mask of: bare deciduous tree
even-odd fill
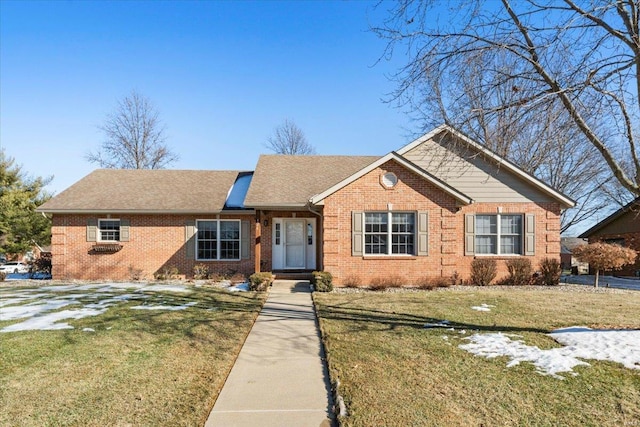
[[[315,148],[308,142],[304,133],[294,122],[286,118],[283,123],[275,128],[272,136],[268,137],[265,147],[278,154],[297,155],[310,155],[315,154]]]
[[[411,110],[426,128],[444,122],[473,135],[526,170],[564,191],[582,203],[595,202],[583,212],[574,214],[577,220],[598,207],[602,189],[614,184],[631,194],[640,195],[640,166],[637,139],[640,129],[640,37],[639,33],[640,9],[636,0],[623,0],[578,4],[572,0],[524,0],[513,4],[508,0],[499,3],[471,0],[451,4],[441,1],[400,0],[391,8],[389,18],[373,30],[388,41],[386,56],[393,55],[395,49],[402,48],[402,55],[408,55],[410,61],[393,76],[399,84],[391,99]],[[576,185],[575,177],[589,176],[590,186]]]
[[[90,162],[98,164],[104,168],[141,169],[162,169],[178,159],[178,155],[170,150],[166,143],[165,129],[159,119],[159,114],[149,99],[133,90],[130,95],[118,102],[118,106],[114,113],[108,115],[104,125],[98,127],[103,131],[105,138],[99,151],[89,153],[85,158]]]

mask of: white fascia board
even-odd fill
[[[576,202],[562,194],[510,162],[462,133],[447,125],[441,125],[398,150],[398,154],[402,155],[413,149],[424,142],[434,137],[441,132],[446,131],[465,142],[468,145],[479,151],[485,155],[522,179],[536,187],[543,192],[548,194],[565,205],[568,208],[576,206]]]
[[[390,160],[395,160],[403,166],[414,172],[451,195],[459,201],[465,204],[470,204],[474,201],[467,196],[451,187],[429,174],[421,168],[405,159],[396,152],[392,152],[375,161],[369,165],[350,176],[321,193],[311,197],[309,201],[312,205],[316,205],[323,201],[325,198],[346,186]]]

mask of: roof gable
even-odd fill
[[[566,208],[575,206],[575,202],[569,198],[521,169],[492,151],[486,147],[447,125],[442,125],[410,143],[398,150],[398,154],[418,163],[423,168],[479,201],[488,201],[483,199],[484,195],[480,190],[479,181],[485,184],[483,190],[488,198],[497,197],[494,190],[502,188],[504,200],[510,198],[509,194],[514,195],[523,194],[525,199],[536,194],[543,194],[545,199],[558,201]],[[472,150],[469,156],[458,155],[445,144],[438,142],[441,135],[450,135],[463,144],[461,148]],[[431,141],[442,148],[437,152],[428,152],[421,155],[425,158],[426,165],[416,159],[418,150]],[[436,165],[434,170],[430,167],[435,161]],[[477,194],[470,190],[479,190]],[[453,156],[446,160],[445,156]],[[469,169],[461,172],[461,168]],[[443,155],[443,150],[448,151]],[[459,175],[454,179],[455,174]]]
[[[415,173],[450,195],[463,204],[468,204],[472,203],[472,199],[437,178],[418,166],[399,155],[395,152],[391,152],[349,176],[322,192],[311,197],[310,202],[313,204],[318,204],[327,197],[348,185],[387,162],[393,160]]]
[[[61,213],[116,213],[120,212],[143,213],[211,213],[220,212],[224,209],[227,198],[240,172],[236,171],[159,170],[134,170],[100,169],[91,173],[39,207],[38,212]]]
[[[615,231],[619,231],[634,232],[640,230],[640,196],[616,211],[580,235],[579,238],[588,238],[598,234],[605,234],[607,228],[611,226],[615,226],[617,223],[625,220],[627,216],[632,216],[628,219],[629,223],[620,225],[626,230],[612,230]],[[634,227],[628,227],[631,222]]]

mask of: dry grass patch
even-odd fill
[[[428,292],[315,294],[314,298],[317,304],[333,382],[338,378],[350,415],[341,421],[344,426],[407,425],[487,426],[526,425],[606,426],[637,425],[640,421],[640,371],[628,369],[619,364],[589,360],[591,366],[574,368],[579,375],[562,380],[536,373],[532,365],[525,363],[507,368],[508,359],[503,357],[492,359],[474,356],[458,347],[471,332],[506,332],[520,335],[527,344],[547,349],[561,346],[546,334],[557,328],[577,325],[640,329],[640,292],[610,293],[567,292],[561,288],[534,290],[473,288]],[[444,328],[423,328],[426,323],[437,323],[447,319],[455,331]],[[490,312],[479,312],[470,308],[484,303],[494,306]]]
[[[0,426],[20,425],[27,426],[57,425],[92,426],[117,425],[179,425],[190,426],[203,424],[264,301],[266,294],[246,293],[230,293],[210,288],[195,288],[189,294],[160,294],[157,301],[177,305],[196,303],[181,311],[149,310],[132,310],[131,306],[138,305],[141,301],[132,301],[113,306],[102,315],[69,321],[76,328],[71,330],[30,331],[2,333],[0,359]],[[0,328],[16,322],[0,321]],[[82,328],[92,328],[96,332],[85,332]]]

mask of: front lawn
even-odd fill
[[[267,294],[245,292],[232,293],[210,287],[109,284],[33,287],[15,286],[5,283],[0,286],[0,426],[75,425],[80,426],[130,425],[141,426],[176,425],[203,425]]]
[[[520,425],[551,426],[640,426],[640,369],[629,369],[619,363],[584,359],[590,366],[578,366],[557,376],[541,373],[528,361],[507,367],[512,359],[504,356],[489,358],[475,355],[458,347],[470,343],[470,336],[502,333],[503,338],[522,341],[523,348],[550,349],[563,347],[547,334],[556,329],[579,325],[593,328],[640,329],[640,291],[593,292],[589,289],[564,286],[556,288],[525,289],[515,288],[464,288],[414,292],[382,293],[367,292],[314,294],[333,382],[340,381],[339,390],[350,414],[341,422],[346,426],[444,425],[449,426],[497,426]]]

